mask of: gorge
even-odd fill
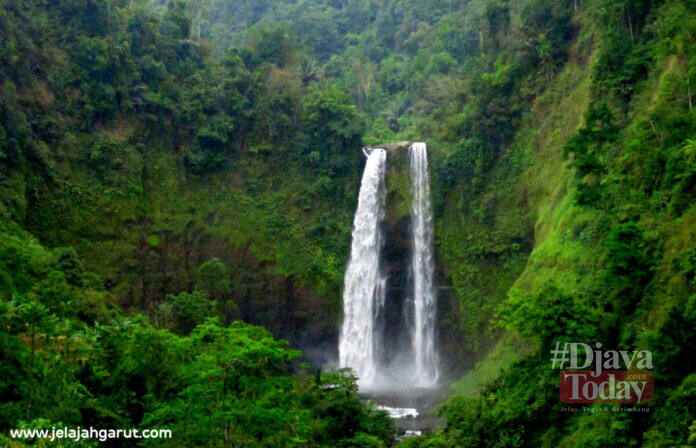
[[[168,428],[173,439],[126,442],[128,447],[465,448],[664,448],[696,445],[696,249],[696,0],[50,0],[0,1],[0,396],[0,446],[32,448],[44,442],[10,437],[10,429],[47,427]],[[654,355],[655,400],[644,405],[591,403],[586,409],[612,412],[568,412],[559,396],[559,374],[549,367],[549,354],[559,341],[576,341],[619,350],[648,350]]]

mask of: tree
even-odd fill
[[[207,293],[195,291],[191,293],[184,292],[176,295],[171,295],[167,297],[172,303],[172,313],[177,323],[176,326],[181,333],[186,334],[207,318],[215,315],[215,302],[209,299]]]
[[[196,286],[197,290],[206,293],[209,297],[216,298],[222,298],[228,295],[231,291],[231,282],[229,272],[227,265],[217,258],[213,258],[199,265],[197,276],[197,281]]]

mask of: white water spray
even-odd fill
[[[350,260],[345,274],[343,299],[344,307],[344,318],[339,343],[339,366],[353,368],[359,377],[358,386],[368,386],[374,382],[379,372],[379,358],[377,348],[379,344],[379,331],[376,324],[378,316],[384,305],[386,279],[382,273],[380,258],[382,239],[380,224],[384,216],[386,151],[378,147],[367,154],[367,160],[361,183],[357,209],[354,219]]]
[[[412,144],[409,150],[411,181],[411,189],[413,198],[411,231],[412,237],[411,271],[413,286],[413,300],[414,312],[412,326],[413,378],[415,385],[426,386],[436,384],[439,376],[438,357],[435,346],[436,293],[434,285],[434,264],[432,210],[430,198],[430,182],[428,170],[427,148],[425,143],[417,142]]]

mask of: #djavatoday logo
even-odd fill
[[[601,343],[597,342],[592,346],[586,343],[572,342],[557,343],[551,351],[551,368],[560,370],[559,394],[562,402],[571,404],[594,403],[649,403],[654,397],[654,378],[650,371],[653,367],[652,353],[647,350],[603,350]]]

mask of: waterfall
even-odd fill
[[[412,220],[411,229],[412,246],[411,263],[411,271],[413,287],[413,316],[411,334],[412,338],[413,364],[412,376],[416,385],[431,385],[437,382],[439,376],[438,367],[438,357],[435,346],[436,291],[434,285],[434,261],[432,215],[430,196],[430,182],[428,170],[427,148],[425,143],[417,142],[412,144],[409,150],[411,182],[411,188],[413,199],[411,216]]]
[[[409,258],[410,286],[408,332],[412,348],[396,357],[399,361],[393,362],[386,368],[382,364],[382,327],[378,324],[384,309],[386,293],[386,282],[381,263],[383,240],[380,223],[384,217],[386,189],[385,184],[386,150],[379,148],[366,152],[367,160],[362,179],[353,226],[350,258],[344,278],[343,306],[344,316],[339,342],[339,366],[353,368],[359,377],[358,384],[361,388],[382,387],[384,379],[394,386],[403,386],[409,383],[417,387],[427,387],[436,385],[439,378],[438,364],[439,360],[435,345],[435,336],[437,299],[434,278],[433,222],[428,168],[427,149],[425,143],[413,143],[409,149],[412,202],[411,211],[411,253]]]
[[[361,183],[356,214],[354,218],[350,259],[345,275],[343,299],[344,309],[344,318],[339,343],[339,362],[341,367],[352,367],[359,377],[358,385],[363,386],[373,384],[378,374],[378,362],[379,330],[376,323],[380,312],[384,305],[386,281],[382,273],[380,258],[382,239],[380,225],[384,215],[386,151],[379,147],[366,154],[367,160]]]

